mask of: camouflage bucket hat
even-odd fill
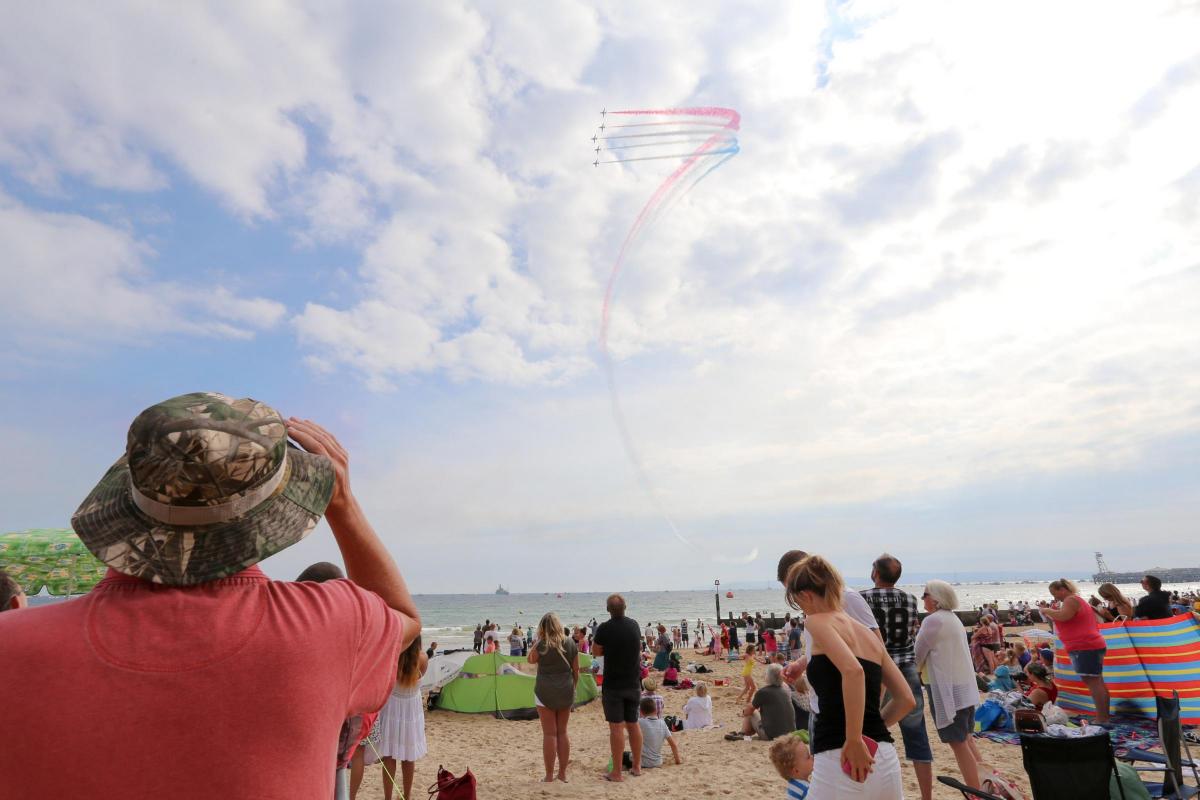
[[[174,397],[142,411],[129,427],[126,453],[109,470],[72,516],[72,527],[92,554],[121,573],[163,584],[192,585],[232,575],[303,539],[316,526],[335,488],[333,467],[327,458],[288,446],[285,426],[277,411],[256,400],[203,392]]]

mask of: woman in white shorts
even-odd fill
[[[821,800],[897,800],[904,797],[899,761],[888,728],[897,724],[916,704],[906,678],[892,661],[878,636],[842,611],[843,582],[839,573],[820,556],[810,555],[789,568],[784,584],[788,603],[803,610],[813,645],[805,675],[817,696],[820,710],[813,727],[811,748],[815,756],[810,795]],[[881,687],[886,687],[891,700],[880,709]]]

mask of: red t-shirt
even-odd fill
[[[1078,602],[1078,607],[1074,616],[1067,620],[1060,620],[1055,622],[1055,631],[1063,642],[1065,649],[1069,652],[1105,649],[1106,645],[1098,626],[1098,622],[1092,607],[1079,596],[1075,595]]]
[[[401,641],[402,619],[377,596],[343,579],[318,583],[271,582],[256,566],[225,579],[187,588],[157,585],[111,571],[88,595],[67,602],[0,614],[0,686],[8,735],[0,745],[0,793],[7,797],[184,798],[332,798],[339,729],[347,717],[380,709],[394,684]]]

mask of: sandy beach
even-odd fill
[[[413,796],[424,799],[428,787],[435,781],[439,763],[457,775],[469,767],[478,779],[478,795],[481,799],[531,797],[544,798],[651,797],[782,797],[786,787],[768,760],[769,742],[725,741],[724,734],[740,725],[740,705],[735,700],[741,688],[740,665],[717,662],[710,657],[690,658],[715,670],[711,674],[696,676],[710,683],[715,721],[723,726],[719,729],[676,732],[684,764],[673,765],[668,752],[662,768],[647,770],[638,778],[627,776],[622,784],[610,784],[599,778],[609,759],[607,726],[598,700],[575,710],[570,723],[572,750],[568,783],[541,784],[543,774],[539,721],[504,721],[485,715],[470,715],[441,711],[425,713],[429,754],[416,765]],[[1021,761],[1020,748],[980,739],[976,741],[986,761],[1030,792]],[[934,773],[959,777],[951,749],[939,742],[927,707],[927,723],[934,754]],[[369,767],[358,797],[373,800],[383,797],[380,767]],[[664,714],[680,715],[691,690],[660,689],[665,701]],[[894,730],[905,783],[905,798],[919,798],[915,774],[903,755],[898,729]],[[933,797],[954,800],[962,795],[935,782]],[[756,678],[761,685],[765,666],[756,667]],[[713,686],[714,678],[729,681],[727,686]]]

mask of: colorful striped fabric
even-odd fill
[[[1111,713],[1154,717],[1156,713],[1155,695],[1169,696],[1173,689],[1179,693],[1182,724],[1200,725],[1200,624],[1192,614],[1182,614],[1167,619],[1130,621],[1100,625],[1100,630],[1107,644],[1103,676],[1110,693]],[[1086,687],[1074,671],[1060,639],[1055,638],[1055,682],[1059,689],[1059,705],[1065,709],[1091,715],[1095,709]]]

